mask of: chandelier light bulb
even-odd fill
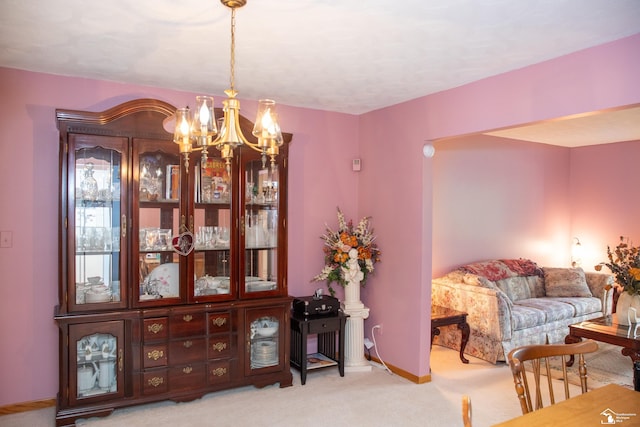
[[[270,109],[267,109],[264,114],[262,118],[263,136],[268,137],[274,137],[276,129],[275,128],[275,123],[272,117]]]
[[[208,109],[206,104],[204,103],[203,103],[200,108],[200,125],[203,133],[207,131],[207,125],[210,119],[209,109]]]
[[[183,117],[180,124],[180,132],[183,137],[183,138],[187,138],[189,127],[186,117]]]

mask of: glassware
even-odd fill
[[[80,184],[81,196],[83,199],[93,201],[97,200],[99,192],[98,185],[96,180],[93,175],[94,171],[94,165],[91,161],[85,164],[84,178]]]

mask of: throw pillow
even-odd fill
[[[527,282],[527,277],[519,277],[514,277],[497,281],[496,286],[506,294],[509,299],[513,302],[520,301],[518,300],[528,299],[532,297],[529,286]]]
[[[586,282],[585,274],[583,268],[555,268],[543,267],[545,280],[546,296],[551,297],[592,297],[592,294]]]

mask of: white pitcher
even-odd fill
[[[98,384],[101,389],[106,390],[110,388],[114,375],[114,365],[115,363],[112,359],[111,361],[107,360],[101,360],[99,363],[99,373]]]
[[[93,364],[95,369],[87,365],[79,366],[77,370],[77,379],[78,391],[81,392],[88,391],[94,387],[100,371],[96,368],[95,363]]]

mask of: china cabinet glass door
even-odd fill
[[[194,283],[191,292],[191,297],[196,300],[227,299],[234,297],[235,290],[231,283],[234,260],[231,249],[235,243],[233,236],[231,219],[233,198],[232,179],[233,172],[227,169],[225,162],[211,152],[206,159],[197,160],[194,173],[195,179],[193,192],[195,196],[193,212],[194,216],[193,232],[196,238],[195,248],[193,258],[193,269]]]
[[[69,263],[69,281],[68,292],[69,306],[74,310],[90,310],[124,305],[126,284],[122,272],[126,270],[125,243],[126,227],[125,204],[126,194],[126,139],[120,138],[77,135],[70,135],[70,167],[69,193],[74,195],[68,198],[68,237],[70,253],[68,257]]]
[[[248,309],[246,312],[246,324],[248,328],[247,335],[247,360],[245,366],[246,374],[252,374],[259,370],[266,372],[279,369],[283,364],[284,355],[282,350],[283,334],[289,331],[285,331],[284,310],[275,308],[267,308],[263,309]]]
[[[269,165],[263,166],[262,159],[254,157],[244,161],[243,174],[244,191],[243,202],[244,210],[243,215],[244,221],[243,238],[240,243],[243,247],[244,275],[241,279],[241,294],[245,297],[256,297],[260,293],[273,293],[282,288],[282,284],[278,283],[279,273],[278,268],[279,264],[278,239],[280,228],[279,211],[280,201],[279,186],[280,182],[277,164],[273,166]]]
[[[97,397],[103,398],[109,395],[113,398],[123,396],[123,371],[124,367],[123,350],[124,340],[123,321],[111,321],[91,324],[70,325],[70,342],[74,344],[70,348],[70,376],[72,380],[70,384],[70,400],[78,402],[84,400]]]
[[[182,232],[181,225],[185,225],[186,219],[180,217],[180,202],[183,182],[180,159],[176,143],[165,141],[134,139],[134,156],[133,165],[134,187],[133,192],[134,205],[133,222],[137,235],[132,236],[134,257],[137,263],[137,274],[134,278],[138,291],[135,296],[137,303],[165,304],[172,299],[178,302],[184,297],[183,288],[180,283],[180,257],[173,249],[172,240]]]

